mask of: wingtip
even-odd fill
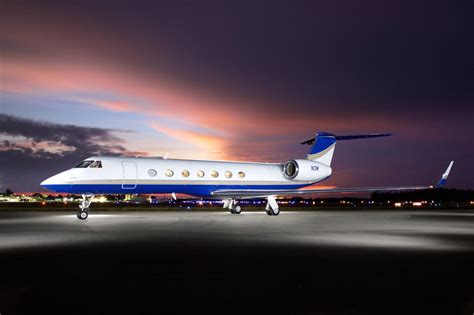
[[[452,167],[454,163],[454,161],[450,161],[450,162],[445,172],[443,173],[441,178],[435,186],[435,188],[440,188],[444,186],[450,173]]]

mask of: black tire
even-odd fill
[[[80,211],[78,212],[77,213],[77,218],[80,220],[86,220],[88,217],[88,211]]]
[[[235,211],[232,213],[236,214],[240,214],[242,211],[242,210],[240,206],[234,206],[236,207],[232,210]]]
[[[268,215],[272,216],[276,216],[279,215],[280,212],[279,209],[276,211],[275,211],[272,209],[266,211]]]

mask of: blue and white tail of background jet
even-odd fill
[[[330,166],[334,152],[336,143],[337,141],[348,140],[361,139],[390,136],[390,133],[376,133],[370,134],[350,135],[338,136],[330,133],[324,132],[318,132],[314,138],[308,140],[301,143],[302,144],[307,144],[312,146],[307,156],[308,160],[316,161],[323,164]]]

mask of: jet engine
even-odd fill
[[[286,178],[297,181],[317,181],[326,178],[330,175],[332,171],[330,167],[326,165],[314,161],[302,159],[296,160],[291,160],[285,163],[283,167],[283,173]]]

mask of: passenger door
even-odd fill
[[[122,161],[123,174],[122,189],[135,189],[137,186],[137,179],[138,175],[136,163],[135,162],[127,161]]]

